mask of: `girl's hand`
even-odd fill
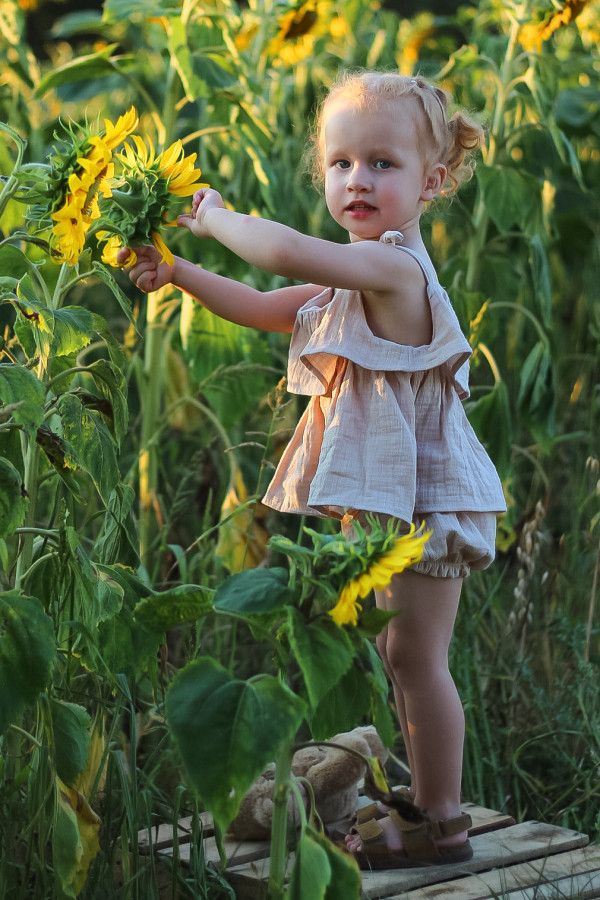
[[[160,262],[161,254],[153,245],[134,248],[138,260],[131,266],[124,267],[123,271],[128,274],[131,281],[141,290],[148,293],[156,290],[172,282],[174,267]],[[117,255],[117,262],[124,262],[127,258],[129,251],[126,247],[120,249]]]
[[[192,232],[196,237],[203,238],[208,238],[212,237],[212,233],[208,228],[204,220],[207,212],[213,208],[224,208],[224,203],[222,197],[216,190],[205,188],[196,192],[193,196],[191,213],[179,216],[177,220],[178,225],[186,228]]]

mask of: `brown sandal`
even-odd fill
[[[395,826],[402,835],[403,847],[397,850],[389,848],[382,828],[374,818],[355,826],[353,832],[360,836],[362,843],[362,850],[353,854],[362,870],[376,870],[441,865],[465,862],[473,857],[473,849],[468,839],[456,845],[438,846],[437,840],[468,830],[472,823],[471,816],[465,814],[442,820],[431,820],[426,818],[420,822],[411,822],[401,817],[396,810],[391,809],[388,814]]]
[[[379,802],[373,802],[357,809],[353,826],[363,825],[373,819],[379,820],[389,815],[389,809],[384,809]],[[389,793],[391,797],[400,797],[413,803],[413,796],[408,787],[400,787]]]

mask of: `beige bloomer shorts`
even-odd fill
[[[410,568],[415,571],[437,577],[467,577],[472,570],[488,568],[495,556],[496,512],[434,512],[421,515],[415,514],[414,523],[418,529],[424,521],[426,530],[431,530],[432,534],[425,544],[422,559]],[[363,527],[368,527],[365,511],[348,510],[341,521],[342,531],[345,537],[352,539],[353,532],[352,525],[357,520]],[[384,528],[393,517],[385,514],[374,514]],[[403,522],[399,530],[399,534],[408,532],[410,526]]]

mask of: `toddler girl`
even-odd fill
[[[194,197],[191,213],[177,220],[199,238],[214,238],[252,265],[302,283],[264,293],[175,257],[172,267],[162,262],[154,247],[136,248],[137,262],[127,271],[139,288],[149,292],[171,282],[217,315],[248,327],[292,333],[289,356],[288,390],[312,397],[262,502],[282,511],[336,517],[346,533],[369,512],[386,521],[425,523],[433,532],[420,563],[393,578],[387,589],[376,593],[377,606],[398,612],[378,638],[378,648],[391,681],[411,772],[411,796],[427,816],[419,827],[401,818],[396,811],[373,807],[368,821],[359,821],[345,842],[362,867],[383,868],[469,860],[473,853],[466,833],[471,820],[460,812],[460,795],[464,726],[462,706],[448,668],[448,653],[463,580],[471,569],[488,567],[494,556],[496,514],[505,509],[502,489],[494,467],[467,420],[460,400],[468,396],[468,362],[471,352],[446,293],[438,281],[419,230],[423,206],[443,192],[451,192],[470,174],[469,155],[482,142],[482,129],[460,112],[447,117],[447,95],[421,78],[379,73],[344,76],[331,90],[320,109],[313,143],[330,215],[349,232],[349,243],[339,244],[303,235],[284,225],[230,211],[215,190],[200,190]]]

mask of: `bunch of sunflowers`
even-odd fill
[[[76,264],[90,238],[94,237],[103,248],[102,261],[117,267],[116,256],[121,247],[153,243],[165,262],[172,264],[173,256],[160,234],[160,228],[174,223],[167,220],[174,198],[187,197],[206,185],[197,181],[202,173],[195,166],[196,154],[186,156],[181,141],[177,141],[158,155],[150,140],[145,141],[134,133],[139,121],[136,109],[132,107],[115,122],[104,118],[104,128],[93,131],[87,123],[83,126],[63,125],[64,134],[59,147],[55,145],[46,165],[37,167],[33,184],[22,196],[29,204],[28,222],[39,232],[50,231],[49,241],[53,260],[72,266]],[[125,264],[135,263],[135,252],[131,250]],[[114,152],[122,144],[122,153]]]

